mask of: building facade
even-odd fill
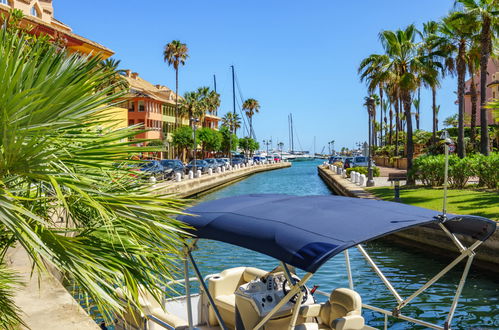
[[[78,52],[87,55],[98,55],[105,59],[113,55],[113,51],[96,42],[75,34],[69,26],[54,18],[54,12],[52,0],[0,0],[0,15],[8,16],[10,10],[15,9],[21,10],[25,16],[21,24],[24,26],[28,26],[32,27],[31,33],[38,35],[48,35],[59,42],[63,43],[68,50],[72,52]]]
[[[487,103],[495,99],[499,99],[499,60],[490,58],[488,63],[487,72],[487,82],[486,97]],[[465,113],[471,117],[471,98],[470,87],[473,79],[468,79],[465,84]],[[481,100],[480,89],[480,74],[479,72],[474,75],[474,81],[476,89],[478,95],[477,106],[477,117],[476,124],[478,128],[480,125],[480,104]],[[487,124],[490,125],[494,124],[492,110],[487,110]]]

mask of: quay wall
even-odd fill
[[[451,240],[443,231],[425,227],[417,227],[389,235],[383,238],[402,245],[408,246],[440,255],[448,257],[455,257],[460,253]],[[336,194],[351,197],[377,199],[374,195],[348,180],[333,172],[326,166],[320,165],[318,168],[318,174],[323,180]],[[497,230],[487,241],[477,248],[474,263],[475,267],[490,270],[499,273],[499,230]],[[475,241],[471,238],[460,235],[456,235],[462,243],[468,246]]]
[[[205,174],[198,178],[183,180],[180,182],[161,182],[156,185],[157,192],[163,194],[171,194],[181,198],[187,198],[215,189],[217,189],[234,182],[242,179],[250,175],[261,172],[286,168],[291,166],[291,162],[278,162],[278,163],[255,165],[238,169],[235,169],[221,173],[217,173],[210,175]]]

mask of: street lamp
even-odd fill
[[[372,152],[371,148],[372,140],[372,118],[374,111],[375,102],[374,97],[370,96],[367,101],[368,109],[368,179],[366,185],[367,187],[371,187],[374,186],[373,174],[372,163]]]
[[[450,137],[449,132],[448,134],[447,130],[443,130],[443,131],[440,137],[444,142],[445,157],[444,178],[444,188],[443,209],[443,214],[444,218],[446,216],[447,200],[448,175],[448,166],[449,150],[450,146],[453,146],[453,141]]]
[[[193,136],[194,144],[193,148],[194,152],[194,175],[196,175],[197,171],[197,166],[196,162],[197,154],[197,149],[196,136],[197,124],[199,121],[199,119],[197,118],[192,117],[191,120],[191,121],[193,124]]]
[[[263,142],[266,146],[266,151],[268,157],[269,154],[269,146],[272,142],[271,138],[270,140],[263,140]]]

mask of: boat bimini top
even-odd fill
[[[423,208],[398,203],[376,200],[344,197],[331,195],[323,196],[297,196],[270,194],[254,194],[226,198],[204,202],[190,208],[185,212],[193,215],[183,215],[178,218],[195,229],[191,233],[198,238],[211,239],[232,244],[265,254],[302,270],[313,273],[332,257],[351,247],[386,235],[413,227],[426,225],[443,227],[450,235],[461,234],[483,242],[496,230],[496,222],[485,218],[476,216],[448,215],[444,218],[439,212]]]
[[[185,274],[186,292],[189,321],[189,328],[193,328],[188,271],[188,265],[190,261],[215,313],[221,329],[227,328],[214,300],[191,254],[197,239],[210,239],[228,243],[262,253],[280,261],[284,274],[291,284],[291,289],[278,301],[273,302],[272,310],[265,313],[251,328],[260,329],[290,301],[300,301],[307,289],[305,284],[319,268],[331,258],[343,252],[345,256],[349,287],[352,291],[354,286],[348,252],[349,248],[356,247],[393,296],[396,302],[391,311],[364,304],[361,307],[385,314],[385,330],[388,315],[434,329],[449,329],[477,247],[491,236],[496,231],[496,222],[482,217],[447,214],[427,209],[385,201],[334,196],[298,196],[271,194],[252,194],[202,202],[186,210],[178,219],[190,226],[194,240],[186,246]],[[408,297],[403,298],[397,291],[360,244],[374,239],[417,226],[424,226],[443,230],[456,247],[459,253],[455,259]],[[437,281],[466,257],[467,260],[447,317],[443,326],[417,319],[401,314],[401,309]],[[288,264],[308,272],[301,279],[293,280]],[[289,328],[293,329],[296,323],[301,304],[295,303]],[[472,243],[466,246],[460,240],[461,236],[471,238]],[[329,295],[318,290],[319,294]]]

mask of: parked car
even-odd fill
[[[278,155],[274,155],[273,157],[275,158],[273,160],[276,162],[281,162],[282,160],[282,158]]]
[[[162,179],[164,175],[164,168],[158,160],[150,160],[140,165],[139,167],[141,171],[146,172],[153,176],[157,179]]]
[[[353,159],[352,157],[349,157],[345,158],[345,160],[343,164],[344,169],[346,169],[352,167],[352,163]]]
[[[265,161],[265,157],[259,156],[254,156],[253,159],[254,162],[261,162]]]
[[[216,160],[220,165],[221,167],[225,167],[225,169],[228,169],[229,165],[229,159],[227,158],[216,158]]]
[[[192,170],[192,171],[197,170],[201,170],[201,173],[207,173],[209,168],[211,168],[211,167],[206,161],[202,160],[193,160],[189,162],[189,163],[186,167],[186,171],[188,172]]]
[[[166,160],[161,160],[160,163],[164,168],[164,173],[165,179],[172,178],[174,178],[177,173],[181,174],[185,173],[185,167],[183,163],[179,160],[172,160],[164,159]]]
[[[331,156],[328,161],[330,163],[328,164],[333,164],[337,162],[343,162],[343,158],[339,156]]]
[[[222,166],[215,158],[207,158],[203,160],[205,161],[209,164],[209,168],[211,168],[213,172],[216,172],[216,169]]]
[[[368,157],[362,156],[355,156],[352,162],[352,167],[368,167]]]
[[[231,164],[232,166],[236,165],[240,165],[245,163],[244,158],[238,157],[234,157],[233,159],[232,157]]]

